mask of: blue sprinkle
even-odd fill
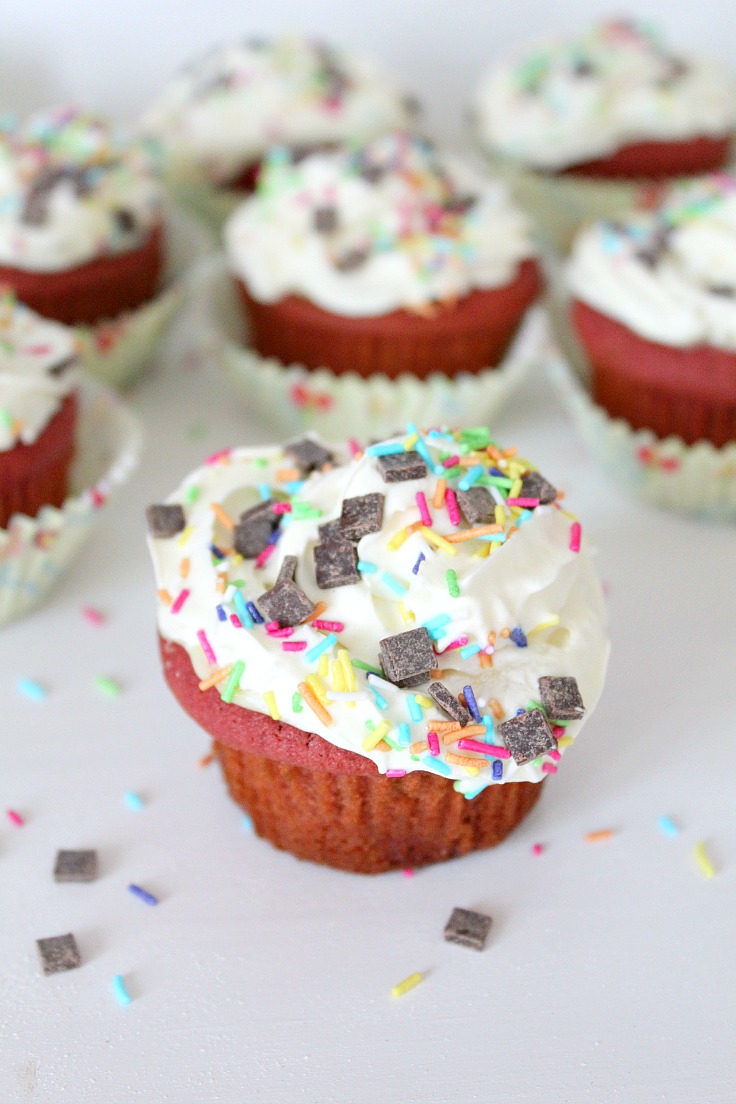
[[[488,783],[484,783],[475,789],[469,791],[465,791],[463,795],[466,800],[471,800],[478,796],[485,788],[487,788]]]
[[[382,711],[388,709],[388,702],[376,688],[375,686],[369,684],[375,698],[376,706]]]
[[[438,641],[447,635],[446,629],[442,628],[436,628],[429,631],[430,638],[434,641]]]
[[[264,624],[264,619],[253,602],[249,600],[246,605],[248,611],[253,620],[257,624]]]
[[[126,1006],[130,1004],[132,999],[125,986],[123,979],[121,975],[115,975],[113,981],[113,992],[119,1004],[123,1006]]]
[[[516,711],[515,716],[519,716],[525,713],[527,711],[523,708],[518,708]]]
[[[424,763],[432,767],[445,776],[450,776],[452,772],[450,767],[440,759],[434,756],[425,756],[421,759]]]
[[[492,776],[494,780],[498,780],[502,779],[503,773],[503,762],[499,759],[495,759],[492,765]]]
[[[676,837],[679,833],[679,829],[670,817],[664,815],[659,817],[657,822],[659,827],[665,834],[671,838]]]
[[[407,706],[410,718],[413,722],[421,722],[423,716],[421,708],[414,695],[409,695],[407,698]]]
[[[217,546],[214,543],[209,546],[209,550],[216,559],[221,560],[225,559],[225,553]]]
[[[423,626],[431,633],[433,629],[440,628],[450,623],[452,619],[451,615],[447,614],[440,614],[423,623]]]
[[[466,659],[471,657],[481,651],[481,644],[474,643],[463,646],[459,651],[461,658]]]
[[[471,685],[467,685],[463,688],[463,692],[468,710],[476,723],[482,723],[482,720],[473,689]]]
[[[368,574],[376,573],[378,569],[375,564],[367,561],[358,560],[357,565],[358,570],[363,573]]]
[[[277,529],[268,537],[268,545],[275,545],[281,537],[283,535],[281,529]]]
[[[249,831],[253,831],[253,823],[251,817],[244,813],[241,818],[241,824],[244,830]]]
[[[481,719],[486,728],[486,733],[489,737],[494,734],[494,725],[492,716],[488,715],[483,715]]]
[[[143,807],[143,802],[140,796],[136,793],[132,791],[125,791],[124,798],[125,802],[129,809],[133,811],[140,811]]]
[[[463,491],[469,490],[472,485],[483,475],[484,471],[482,465],[475,465],[468,470],[458,483],[458,488]]]
[[[415,576],[417,575],[421,564],[426,558],[423,552],[418,555],[419,556],[416,562],[412,568],[412,572]]]
[[[488,543],[504,543],[508,536],[504,533],[498,533],[496,534],[488,534],[475,538]]]
[[[400,723],[398,727],[398,734],[397,743],[402,747],[407,747],[411,742],[410,729],[408,724],[404,723]]]
[[[247,603],[239,590],[236,590],[232,600],[237,614],[242,624],[246,628],[253,628],[254,620],[250,609],[251,603]]]
[[[402,584],[387,572],[381,572],[381,581],[398,596],[402,596],[408,592],[408,588]]]
[[[378,456],[383,456],[401,453],[405,451],[403,444],[399,443],[378,444],[367,447],[365,451],[367,455]]]
[[[529,509],[524,509],[521,513],[516,520],[516,524],[520,525],[528,521],[532,516],[532,511]]]
[[[292,481],[282,484],[283,488],[289,496],[295,496],[300,492],[304,485],[305,481],[301,480],[302,481]]]
[[[27,678],[21,678],[17,684],[18,691],[25,696],[35,701],[43,701],[47,695],[46,689],[40,684],[34,680]]]
[[[264,482],[258,483],[258,491],[262,501],[268,501],[271,497],[271,489],[269,485]]]
[[[218,604],[216,607],[217,616],[219,621],[223,622],[227,620],[227,616],[226,612],[221,604]]]
[[[496,477],[507,478],[506,473],[494,466],[489,468],[489,474],[496,476]]]
[[[158,904],[158,898],[141,887],[135,884],[129,884],[128,890],[146,904],[150,906],[154,906]]]
[[[509,634],[510,638],[518,647],[523,648],[528,646],[527,638],[520,626],[516,626]]]
[[[337,643],[337,637],[335,633],[330,633],[324,638],[304,653],[304,658],[309,662],[314,661],[331,648]]]

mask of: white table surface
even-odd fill
[[[532,382],[494,426],[505,443],[519,445],[567,494],[599,549],[600,570],[609,587],[613,650],[605,698],[529,819],[498,849],[420,872],[367,878],[316,868],[272,849],[244,827],[215,767],[197,768],[209,741],[179,708],[162,681],[156,652],[153,579],[144,542],[143,506],[167,493],[209,452],[224,445],[265,441],[269,431],[254,425],[210,365],[184,364],[179,340],[130,398],[146,422],[147,446],[140,472],[114,501],[74,568],[40,610],[0,632],[0,1102],[10,1104],[320,1102],[435,1104],[450,1102],[719,1104],[736,1100],[734,1047],[736,875],[734,732],[734,530],[663,514],[626,498],[593,469],[545,381]],[[455,904],[487,911],[495,921],[482,954],[443,942],[443,926]],[[72,930],[84,958],[81,969],[49,978],[41,976],[34,940]],[[52,870],[56,848],[96,847],[101,865],[99,880],[89,885],[55,885]],[[692,857],[695,841],[705,841],[718,873],[706,881]],[[425,972],[424,983],[398,1001],[389,989],[413,971]],[[18,694],[21,677],[37,678],[49,691],[40,704]],[[105,699],[93,686],[99,673],[120,680],[121,697]],[[123,975],[133,1003],[121,1008],[110,987],[115,974]],[[161,898],[150,909],[126,891],[134,881]],[[80,616],[84,603],[105,611],[106,625],[96,629]],[[681,825],[681,835],[669,840],[656,825],[663,813]],[[127,789],[141,793],[145,808],[133,813],[123,801]],[[608,842],[586,843],[585,833],[615,828]],[[25,827],[15,829],[4,817],[8,807],[23,814]]]

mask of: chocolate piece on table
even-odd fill
[[[471,910],[455,907],[444,929],[444,940],[481,951],[484,947],[493,920],[490,916]]]
[[[557,745],[554,736],[545,716],[540,709],[531,709],[515,716],[497,726],[497,731],[517,764],[523,765],[552,750],[556,749]]]
[[[97,873],[97,851],[86,849],[84,850],[61,850],[57,851],[54,873],[54,881],[59,882],[90,882],[96,879]]]
[[[36,941],[44,975],[48,976],[76,968],[81,965],[81,957],[73,934],[68,933],[60,936],[43,938]]]

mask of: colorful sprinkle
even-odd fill
[[[456,572],[452,569],[448,569],[445,574],[449,594],[453,598],[458,598],[460,595],[460,589]]]
[[[413,973],[406,978],[401,982],[393,986],[391,990],[391,996],[395,998],[402,997],[421,983],[423,979],[423,974],[419,973]]]
[[[131,883],[128,886],[129,893],[130,892],[144,903],[150,906],[154,906],[159,903],[158,898],[146,890],[139,886]]]
[[[47,691],[41,684],[34,680],[29,678],[21,678],[17,684],[17,688],[20,693],[32,700],[39,702],[44,700],[47,696]]]
[[[105,696],[113,698],[121,695],[122,689],[119,683],[108,676],[100,675],[95,678],[94,683],[96,689]]]
[[[12,809],[8,809],[6,813],[8,820],[16,827],[22,827],[24,824],[24,819],[18,812]]]
[[[113,992],[118,1003],[122,1006],[126,1006],[130,1004],[132,999],[126,987],[123,979],[121,975],[115,975],[113,979]]]
[[[671,838],[676,838],[679,834],[679,828],[669,816],[663,815],[659,817],[657,822],[659,827],[664,834]]]
[[[245,669],[245,662],[241,660],[237,660],[233,665],[222,694],[222,701],[228,704],[232,702],[235,692],[239,687],[240,679]]]
[[[708,879],[712,879],[716,873],[716,869],[707,852],[704,842],[700,841],[695,844],[693,849],[693,853],[697,864],[702,874]]]

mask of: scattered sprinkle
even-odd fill
[[[584,838],[586,842],[602,842],[610,839],[615,835],[615,831],[612,829],[604,829],[587,833]]]
[[[716,869],[709,856],[703,841],[698,841],[695,845],[693,851],[696,862],[703,875],[708,879],[712,879],[716,873]]]
[[[669,837],[673,838],[679,835],[679,828],[669,816],[663,815],[658,818],[657,823],[662,832]]]
[[[138,885],[131,883],[128,886],[128,891],[138,898],[146,904],[153,907],[159,903],[158,898]]]
[[[81,613],[84,619],[94,626],[98,627],[104,624],[106,619],[103,613],[94,607],[86,605],[81,608]]]
[[[143,809],[143,801],[139,794],[132,791],[126,791],[124,795],[124,801],[128,808],[133,811],[139,811]]]
[[[130,1004],[132,999],[126,987],[123,979],[121,975],[115,975],[113,979],[113,992],[118,1003],[122,1006],[126,1006]]]
[[[410,975],[401,982],[391,988],[391,996],[395,998],[401,997],[421,983],[423,979],[423,974],[417,972]]]
[[[18,691],[23,695],[34,701],[43,701],[47,696],[47,691],[41,684],[34,680],[29,678],[21,678],[17,684]]]
[[[103,695],[112,698],[117,697],[122,693],[120,684],[110,677],[104,675],[100,675],[95,678],[94,683],[95,688]]]
[[[15,827],[22,827],[24,824],[24,819],[18,812],[12,809],[7,809],[6,814],[8,819]]]

